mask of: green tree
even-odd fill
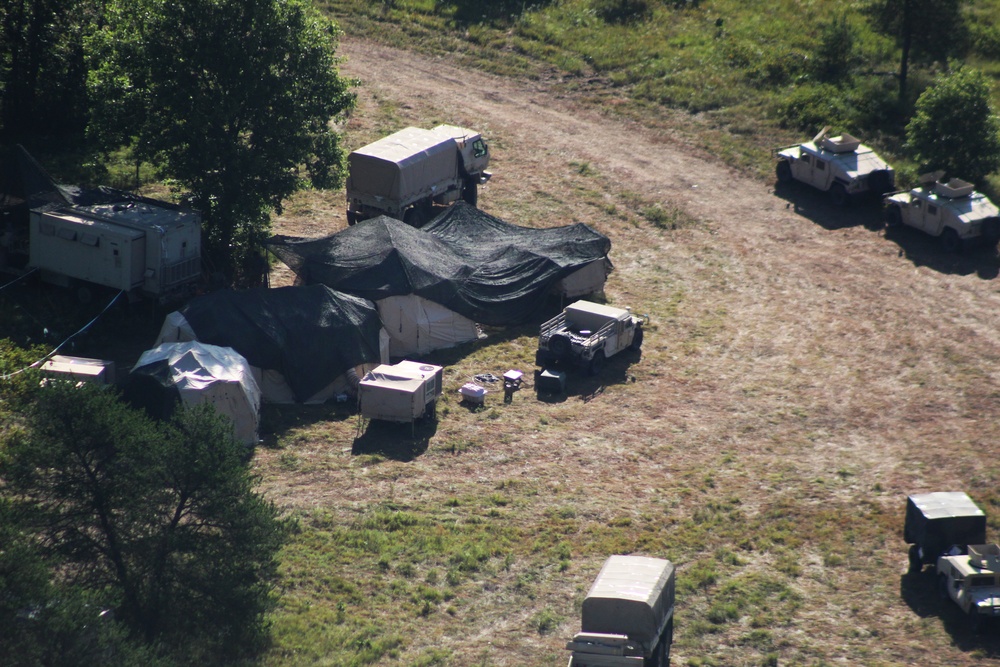
[[[907,147],[924,169],[945,170],[948,174],[978,183],[1000,166],[1000,121],[991,106],[991,94],[988,80],[980,71],[969,68],[964,68],[940,77],[918,98],[914,115],[906,127]]]
[[[866,10],[876,31],[894,38],[901,51],[898,77],[900,102],[905,102],[910,60],[943,60],[960,53],[966,43],[964,23],[961,10],[965,0],[869,0]]]
[[[95,2],[88,0],[11,0],[0,4],[0,127],[0,134],[11,141],[29,134],[56,136],[82,133],[86,119],[86,99],[83,39],[95,14]]]
[[[820,81],[834,83],[844,80],[850,76],[858,60],[855,48],[857,31],[844,14],[822,24],[820,30],[820,41],[813,60],[812,69],[815,75]]]
[[[40,390],[20,432],[9,439],[0,464],[1,487],[18,508],[24,529],[37,536],[46,559],[60,575],[57,584],[66,590],[83,590],[114,611],[116,620],[147,643],[178,647],[185,656],[209,659],[215,651],[230,655],[259,647],[266,636],[265,614],[274,603],[273,588],[277,573],[276,555],[285,534],[273,505],[254,492],[243,446],[232,439],[231,426],[208,406],[183,412],[172,424],[157,424],[121,403],[113,392],[58,383]]]
[[[136,158],[162,167],[162,176],[177,180],[191,192],[191,203],[204,213],[205,247],[212,266],[240,284],[253,285],[260,271],[259,253],[268,235],[272,210],[280,212],[284,200],[296,190],[309,186],[328,188],[340,186],[345,154],[331,121],[354,106],[349,82],[339,75],[335,50],[338,31],[334,23],[320,16],[305,0],[110,0],[105,12],[106,26],[87,43],[92,65],[89,85],[94,108],[90,132],[107,149],[130,145]]]

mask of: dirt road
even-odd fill
[[[556,94],[551,81],[518,82],[460,68],[447,59],[426,57],[348,38],[341,43],[342,73],[361,79],[359,110],[348,131],[361,144],[381,131],[370,120],[382,114],[401,125],[449,123],[477,128],[492,142],[494,177],[481,193],[480,207],[514,223],[547,226],[584,221],[612,238],[615,270],[606,290],[613,303],[630,303],[653,317],[641,363],[628,370],[638,389],[616,395],[618,404],[568,402],[549,411],[580,423],[571,449],[550,443],[529,453],[514,435],[524,425],[497,421],[491,451],[443,461],[430,451],[407,469],[360,488],[358,471],[331,470],[275,491],[284,504],[362,501],[376,489],[417,496],[445,480],[479,481],[488,489],[497,480],[524,479],[571,488],[582,473],[591,485],[580,503],[603,503],[595,512],[612,507],[653,507],[667,490],[711,475],[707,497],[736,497],[749,518],[788,502],[848,517],[814,548],[807,533],[795,586],[806,601],[790,626],[774,630],[783,665],[859,659],[866,664],[977,664],[998,658],[996,645],[979,654],[957,629],[923,621],[921,593],[909,594],[900,529],[906,493],[931,490],[991,490],[998,487],[998,428],[994,417],[1000,368],[1000,264],[993,248],[946,256],[932,240],[906,231],[885,237],[874,204],[835,209],[824,196],[795,188],[775,193],[774,186],[745,176],[671,133],[602,115],[571,94]],[[524,637],[524,611],[516,603],[481,610],[486,634],[506,653],[489,664],[529,664],[540,648],[554,652],[575,629],[571,610],[551,637]],[[316,236],[343,226],[342,202],[334,201],[321,217],[291,212],[278,222],[280,231]],[[739,629],[712,636],[717,664],[743,664]],[[681,210],[689,222],[670,231],[648,223],[638,212],[656,204]],[[688,595],[688,618],[703,618],[711,599],[699,591]],[[442,644],[460,653],[473,650],[476,637],[450,637]],[[435,438],[445,441],[467,422],[442,426]],[[868,527],[857,545],[852,520],[863,516]],[[690,644],[675,664],[698,653]]]

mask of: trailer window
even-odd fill
[[[82,244],[94,247],[97,247],[99,244],[99,237],[95,234],[87,233],[83,233],[79,240]]]
[[[77,237],[76,231],[71,229],[65,228],[61,228],[56,231],[56,236],[59,238],[70,241],[75,241]]]

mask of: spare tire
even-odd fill
[[[569,355],[572,347],[569,338],[563,334],[554,334],[549,340],[548,347],[550,352],[556,357],[562,358]]]

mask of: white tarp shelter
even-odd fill
[[[156,379],[164,391],[175,390],[183,404],[191,406],[209,403],[220,413],[230,418],[234,426],[234,435],[239,441],[249,444],[257,443],[261,397],[261,391],[246,359],[232,349],[192,341],[162,344],[142,354],[132,371],[132,376],[144,374]]]
[[[375,301],[383,326],[389,337],[389,355],[393,358],[424,354],[478,339],[480,332],[475,322],[438,303],[425,299],[415,294],[388,297]]]

